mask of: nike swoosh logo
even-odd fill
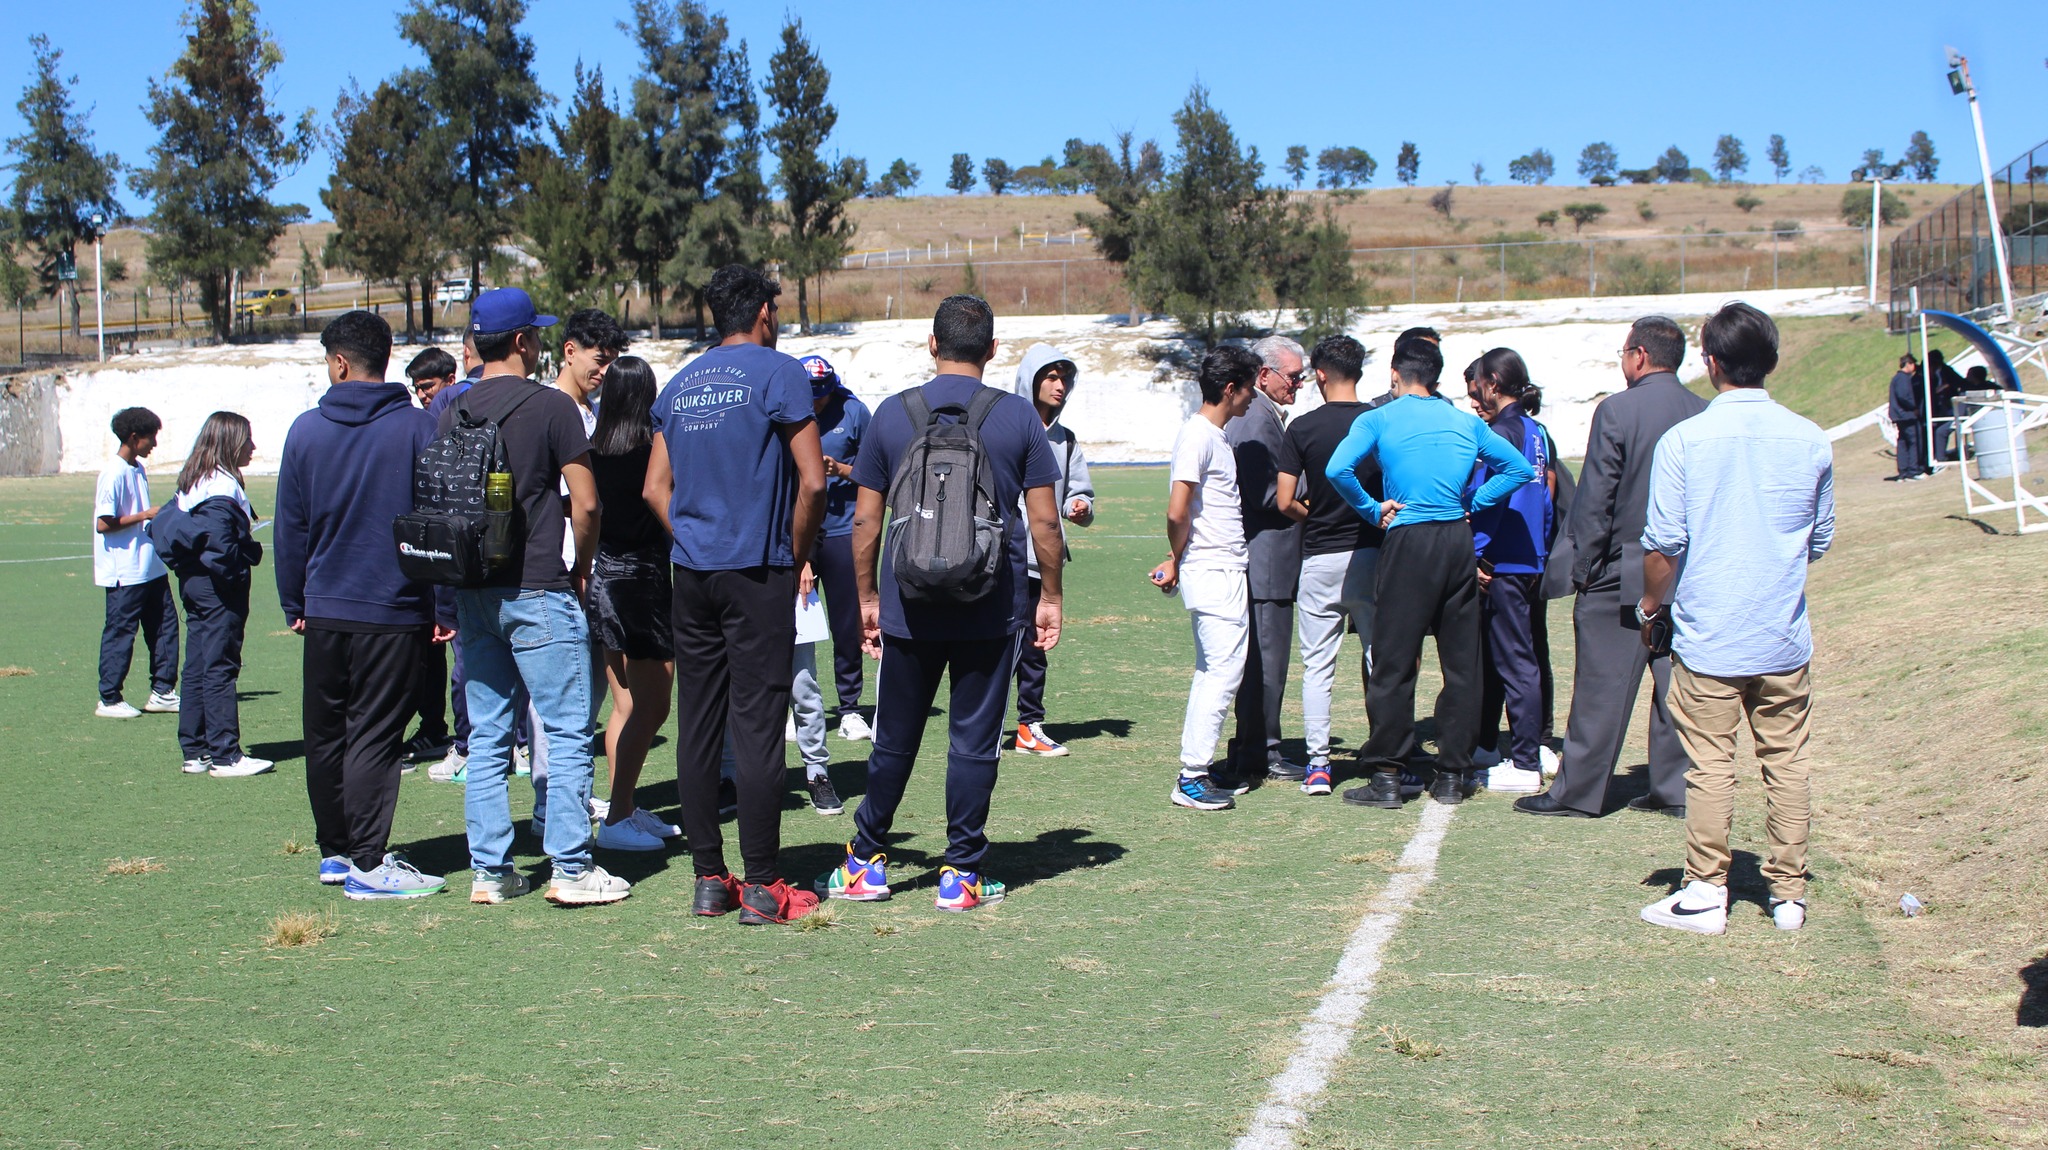
[[[1694,915],[1708,913],[1721,908],[1712,906],[1694,909],[1688,909],[1680,903],[1674,903],[1671,908],[1672,913],[1683,915]]]

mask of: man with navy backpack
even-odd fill
[[[996,778],[1008,692],[1020,649],[1035,625],[1037,648],[1050,651],[1060,638],[1063,552],[1054,489],[1061,473],[1039,416],[1029,399],[983,385],[983,371],[997,350],[992,309],[980,298],[955,294],[938,307],[929,343],[935,378],[881,403],[853,471],[858,486],[853,545],[865,649],[881,658],[867,785],[845,861],[819,882],[828,896],[864,902],[889,898],[884,851],[942,675],[951,678],[946,793],[948,841],[938,882],[937,907],[958,912],[1003,899],[1005,887],[984,873],[989,805]],[[1035,617],[1027,618],[1027,546],[1036,550],[1041,588]],[[881,532],[886,500],[891,524],[885,550]]]

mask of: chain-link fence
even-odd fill
[[[1921,308],[1963,313],[2001,303],[1990,213],[1982,186],[1974,186],[1923,216],[1891,243],[1888,325],[1896,333],[1912,326],[1915,297]],[[1992,195],[1997,207],[1998,224],[2005,238],[2013,292],[2017,298],[2048,290],[2048,141],[1993,174]]]

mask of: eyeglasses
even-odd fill
[[[1304,382],[1307,374],[1306,367],[1293,373],[1282,373],[1273,368],[1261,366],[1261,371],[1281,377],[1298,386]]]

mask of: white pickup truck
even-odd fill
[[[465,304],[471,301],[477,293],[477,288],[467,276],[454,276],[444,281],[437,290],[435,299],[436,305],[449,306]]]

